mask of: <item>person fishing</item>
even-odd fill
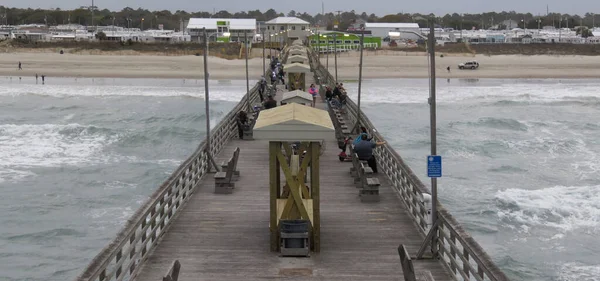
[[[361,142],[363,134],[364,135],[368,138],[365,140],[370,141],[372,141],[373,138],[369,136],[366,127],[362,126],[361,126],[361,133],[357,136],[353,142],[353,145],[356,145]]]

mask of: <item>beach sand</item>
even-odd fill
[[[0,54],[0,76],[32,77],[36,74],[45,75],[49,78],[54,77],[165,78],[176,78],[199,79],[203,78],[203,58],[195,56],[110,55],[87,55],[48,53],[21,53],[17,52]],[[436,59],[436,72],[438,78],[600,78],[600,56],[550,56],[546,55],[532,56],[511,55],[507,56],[461,55],[446,55],[442,58],[438,55]],[[391,78],[428,78],[428,59],[424,53],[411,53],[387,51],[365,52],[363,75],[364,79]],[[214,79],[245,79],[245,60],[227,60],[209,56],[209,78]],[[358,80],[359,52],[343,53],[338,58],[338,80]],[[251,80],[262,75],[262,58],[251,58],[249,62],[249,74]],[[478,70],[459,70],[456,65],[469,60],[476,60],[481,64]],[[334,55],[329,55],[329,71],[334,75]],[[321,56],[321,62],[326,65],[326,56]],[[19,60],[22,64],[23,70],[17,70]],[[452,67],[450,73],[446,70],[448,66]]]

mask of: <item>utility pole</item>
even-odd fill
[[[250,94],[249,81],[248,62],[248,45],[247,30],[244,30],[244,45],[245,57],[246,77],[246,84],[247,92],[246,96],[247,102],[247,113],[250,113],[251,109]]]
[[[435,60],[435,46],[434,23],[431,19],[430,25],[429,42],[430,66],[431,77],[430,78],[430,96],[429,98],[430,110],[431,150],[431,155],[437,155],[436,123],[436,83]],[[433,177],[431,178],[432,196],[432,225],[435,225],[437,221],[437,178]],[[437,236],[434,231],[432,238],[431,246],[433,254],[437,256]]]
[[[209,46],[207,33],[205,28],[203,28],[205,47],[204,54],[203,59],[204,57],[204,69],[205,91],[205,105],[206,127],[206,149],[205,153],[206,153],[209,159],[208,167],[208,171],[210,171],[210,165],[212,165],[218,173],[219,169],[214,160],[211,154],[210,128],[210,120],[209,97],[209,77],[207,61],[208,55],[208,50]]]

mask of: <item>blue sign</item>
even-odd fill
[[[442,157],[437,155],[431,155],[427,157],[427,169],[428,177],[433,178],[437,178],[442,177]]]

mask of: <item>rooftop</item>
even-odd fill
[[[365,28],[419,28],[419,27],[418,23],[365,23]]]
[[[268,24],[294,24],[309,25],[309,23],[301,19],[294,17],[279,17],[277,18],[276,18],[266,22]]]
[[[209,30],[217,30],[217,22],[223,22],[221,21],[229,22],[229,30],[252,30],[256,29],[256,19],[244,19],[222,18],[190,18],[189,22],[186,29],[200,29],[205,28]]]

